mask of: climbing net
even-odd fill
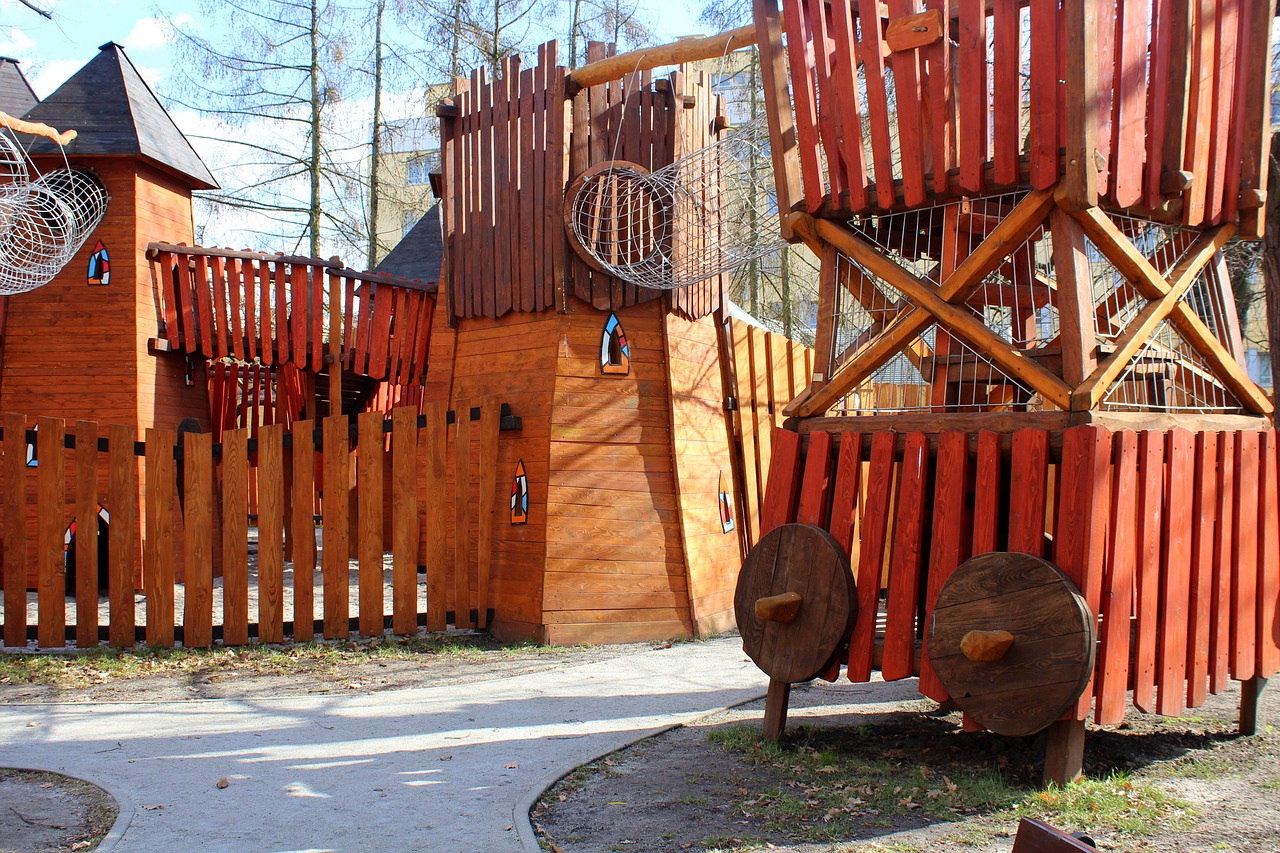
[[[653,172],[617,159],[581,176],[570,202],[569,224],[576,241],[602,270],[629,283],[655,289],[677,289],[728,272],[777,250],[782,244],[776,223],[778,213],[769,163],[767,123],[763,117],[728,131],[721,139]]]
[[[64,167],[42,173],[38,171],[8,126],[0,131],[0,295],[11,295],[31,291],[51,281],[71,260],[103,218],[109,196],[101,184],[88,173],[69,168],[63,151]],[[9,117],[0,117],[0,125],[6,125]]]

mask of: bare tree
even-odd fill
[[[653,44],[654,33],[650,25],[639,12],[638,3],[634,0],[569,0],[569,51],[568,60],[572,69],[581,66],[585,57],[585,46],[588,41],[600,41],[615,45],[622,52]]]

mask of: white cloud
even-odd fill
[[[123,42],[127,50],[134,51],[165,49],[173,38],[168,19],[157,17],[139,18]],[[190,15],[183,13],[173,18],[173,24],[180,27],[190,25],[193,20]]]
[[[16,27],[10,27],[0,40],[0,54],[17,58],[22,58],[30,55],[37,43],[22,30]]]
[[[28,66],[24,63],[23,70],[36,94],[42,99],[46,98],[52,93],[89,60],[70,59],[41,62]]]

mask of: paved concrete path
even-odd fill
[[[548,784],[578,765],[660,729],[763,694],[767,679],[744,655],[738,638],[723,638],[497,680],[360,695],[112,704],[40,704],[0,706],[0,764],[53,770],[89,778],[116,794],[128,825],[114,843],[114,851],[408,851],[434,853],[496,853],[537,850],[527,819],[528,805]]]

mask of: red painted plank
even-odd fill
[[[1117,59],[1115,77],[1117,90],[1116,117],[1113,127],[1113,196],[1120,207],[1135,206],[1142,199],[1142,172],[1145,159],[1145,149],[1148,77],[1145,73],[1149,38],[1149,16],[1151,0],[1117,0],[1120,7],[1117,17],[1118,42],[1116,49]]]
[[[787,36],[787,50],[790,66],[798,145],[806,202],[809,210],[814,211],[820,206],[826,193],[821,173],[817,121],[817,105],[815,91],[813,47],[807,24],[807,16],[802,6],[808,6],[807,0],[793,0],[783,3],[784,26]]]
[[[369,357],[369,377],[380,379],[386,376],[387,362],[387,347],[390,331],[394,288],[384,285],[378,287],[374,294],[374,311],[372,321],[372,336]]]
[[[978,192],[983,188],[982,171],[987,158],[988,144],[987,22],[985,0],[958,0],[959,14],[959,38],[957,43],[960,87],[958,99],[959,127],[959,184],[965,191]],[[1033,58],[1039,46],[1033,46]]]
[[[208,264],[205,256],[195,256],[195,276],[194,285],[198,315],[198,325],[201,353],[209,358],[215,357],[214,348],[212,298]]]
[[[326,281],[321,267],[314,266],[309,269],[310,279],[309,305],[307,311],[308,334],[310,338],[310,363],[312,371],[317,373],[324,369],[324,349],[323,340],[327,317],[323,302],[326,291]],[[299,364],[305,366],[306,358],[305,353]]]
[[[1147,429],[1139,435],[1139,455],[1138,516],[1141,522],[1137,530],[1137,548],[1136,609],[1137,625],[1134,670],[1134,705],[1149,714],[1155,710],[1156,657],[1160,617],[1159,605],[1161,553],[1161,532],[1164,526],[1165,438],[1162,432]]]
[[[908,206],[918,206],[924,203],[926,196],[924,178],[927,150],[922,113],[923,93],[919,51],[914,50],[895,51],[889,58],[893,70],[897,109],[896,113],[904,200]],[[895,17],[912,15],[920,11],[918,0],[889,0],[890,15]]]
[[[1232,143],[1232,121],[1236,90],[1237,40],[1239,25],[1239,8],[1233,3],[1218,4],[1216,41],[1218,49],[1212,98],[1213,124],[1209,142],[1209,169],[1207,180],[1206,220],[1213,224],[1221,221],[1226,202],[1225,196],[1231,164],[1228,156]]]
[[[1202,705],[1207,697],[1209,665],[1209,640],[1212,623],[1211,614],[1215,571],[1218,494],[1217,464],[1218,460],[1218,435],[1214,432],[1198,432],[1195,436],[1195,465],[1194,502],[1192,516],[1192,573],[1190,585],[1189,630],[1187,641],[1187,670],[1188,676],[1187,707],[1192,708]]]
[[[948,171],[956,165],[955,118],[951,40],[947,36],[920,50],[928,68],[928,79],[929,113],[932,159],[932,186],[935,194],[947,194],[950,181]],[[951,21],[952,0],[926,0],[925,5],[928,10],[935,10],[941,13],[943,21]]]
[[[1150,84],[1147,117],[1146,168],[1145,177],[1145,205],[1154,209],[1164,200],[1160,190],[1163,163],[1162,158],[1170,116],[1170,69],[1173,34],[1171,25],[1173,0],[1152,0],[1152,30],[1150,46],[1150,69],[1148,73]]]
[[[857,519],[856,514],[861,474],[861,434],[844,431],[840,438],[836,477],[832,497],[829,531],[853,562],[854,557],[853,544]]]
[[[1058,471],[1061,480],[1054,547],[1054,561],[1078,587],[1092,614],[1097,615],[1101,605],[1102,569],[1106,546],[1106,517],[1109,507],[1111,434],[1104,428],[1087,424],[1069,428],[1063,432],[1062,461]],[[1092,703],[1092,680],[1071,712],[1076,720],[1086,719]]]
[[[827,14],[826,2],[807,3],[808,21],[813,43],[815,81],[819,95],[819,126],[828,168],[828,184],[830,196],[837,204],[842,193],[847,189],[843,164],[843,154],[835,122],[837,108],[834,102],[835,87],[832,82],[832,64],[831,52],[833,45]]]
[[[1217,501],[1214,570],[1209,637],[1209,691],[1215,694],[1227,688],[1229,681],[1232,569],[1234,553],[1235,505],[1235,432],[1219,432],[1218,437],[1218,475],[1219,485]]]
[[[949,430],[939,435],[932,519],[932,525],[924,624],[929,624],[938,596],[944,584],[962,560],[966,551],[965,497],[968,480],[968,434]],[[926,648],[921,660],[920,693],[941,703],[950,697],[929,662],[926,631]]]
[[[1157,713],[1172,716],[1181,715],[1185,710],[1186,688],[1186,672],[1191,576],[1195,449],[1193,433],[1177,427],[1168,434],[1169,443],[1166,482],[1165,544],[1162,561],[1160,606],[1161,622],[1157,668]]]
[[[810,432],[808,450],[805,462],[796,522],[826,528],[826,511],[829,500],[831,477],[830,453],[832,441],[831,434],[824,431]]]
[[[852,4],[837,3],[832,6],[832,32],[835,42],[833,78],[834,84],[834,96],[837,102],[836,117],[836,128],[846,168],[846,182],[850,198],[850,207],[853,212],[864,210],[867,204],[867,173],[864,155],[861,118],[863,114],[857,70],[859,60]]]
[[[994,175],[995,183],[1004,187],[1018,183],[1018,160],[1022,142],[1020,125],[1021,105],[1021,89],[1020,68],[1022,53],[1019,32],[1020,17],[1019,0],[993,0],[992,14],[994,34],[993,51],[993,115],[994,123],[993,146]]]
[[[4,645],[12,647],[25,647],[27,640],[27,546],[25,508],[27,504],[26,427],[26,416],[19,413],[4,413],[0,418],[0,425],[4,429],[3,483],[0,487],[0,514],[3,518],[2,537],[5,617],[4,624]]]
[[[161,283],[165,329],[165,338],[176,348],[182,347],[183,337],[178,318],[178,310],[177,291],[175,285],[175,279],[177,275],[174,256],[168,252],[162,252],[156,262],[158,267],[158,275]]]
[[[241,310],[241,270],[249,268],[249,262],[236,259],[227,259],[226,270],[228,289],[228,304],[230,344],[231,351],[237,359],[245,360],[245,354],[244,327]]]
[[[260,284],[257,271],[261,264],[255,267],[254,262],[245,261],[243,265],[245,306],[244,332],[247,339],[247,356],[251,361],[258,358],[259,318],[257,303],[257,296]],[[262,363],[268,364],[264,353]]]
[[[1214,18],[1215,0],[1191,0],[1190,6],[1193,17],[1188,80],[1186,142],[1184,148],[1182,168],[1192,172],[1197,177],[1183,194],[1184,221],[1192,225],[1199,225],[1205,221],[1206,197],[1209,184],[1209,171],[1210,141],[1213,134],[1213,111],[1214,81],[1217,62],[1216,29]]]
[[[1235,526],[1233,531],[1234,547],[1231,598],[1230,674],[1235,680],[1242,681],[1254,677],[1256,669],[1255,648],[1256,641],[1258,536],[1257,523],[1260,480],[1259,459],[1260,442],[1258,432],[1242,431],[1236,436]]]
[[[774,428],[772,439],[772,456],[770,462],[768,486],[761,512],[761,536],[775,528],[793,521],[800,482],[800,437],[798,433],[780,428]]]
[[[276,343],[275,350],[275,364],[291,363],[291,356],[289,326],[289,280],[288,267],[283,261],[278,261],[273,266],[275,323],[274,334]]]
[[[1059,48],[1058,0],[1030,0],[1030,166],[1032,186],[1038,189],[1046,189],[1057,183],[1059,174],[1058,52]]]
[[[1098,170],[1097,189],[1099,196],[1107,194],[1111,178],[1112,149],[1115,100],[1114,86],[1118,11],[1112,4],[1103,4],[1097,10],[1094,30],[1096,34],[1094,52],[1096,60],[1095,75],[1097,90],[1096,118],[1097,126],[1095,139]]]
[[[214,316],[212,331],[215,350],[210,356],[223,357],[229,355],[229,330],[230,326],[227,307],[227,261],[220,257],[214,256],[209,258],[209,265],[213,298]]]
[[[1257,651],[1257,675],[1268,678],[1280,668],[1280,624],[1277,613],[1280,606],[1280,492],[1277,481],[1277,432],[1273,429],[1263,435],[1262,482],[1259,528],[1262,533],[1262,544],[1258,566],[1257,601],[1258,636]]]
[[[1045,515],[1047,495],[1047,473],[1049,436],[1046,430],[1024,429],[1013,434],[1010,470],[1010,484],[1008,550],[1043,557],[1045,552]]]
[[[878,4],[864,3],[859,6],[861,34],[858,50],[863,63],[866,97],[865,109],[869,120],[877,206],[884,209],[892,208],[895,201],[893,166],[894,157],[890,131],[890,118],[884,76],[884,56],[887,51]]]
[[[1001,462],[1000,435],[991,431],[983,430],[978,433],[977,463],[975,471],[974,512],[971,555],[979,555],[997,550],[999,533],[1001,486]]]
[[[1101,639],[1095,696],[1097,722],[1101,725],[1116,725],[1124,719],[1129,678],[1134,574],[1136,560],[1136,543],[1138,480],[1138,435],[1130,430],[1124,430],[1114,435],[1113,492],[1109,530],[1108,556],[1103,585]]]
[[[882,565],[888,526],[896,433],[887,430],[873,433],[871,444],[871,461],[863,511],[856,583],[858,602],[858,612],[851,640],[847,673],[850,681],[863,682],[870,680]]]
[[[920,576],[928,475],[928,446],[926,437],[919,432],[906,435],[891,552],[887,605],[887,618],[882,669],[885,681],[913,677],[917,606]]]
[[[290,287],[289,306],[291,347],[290,360],[300,368],[306,368],[308,353],[307,342],[308,328],[307,315],[309,303],[307,291],[309,280],[309,268],[302,264],[293,264],[290,268]]]

